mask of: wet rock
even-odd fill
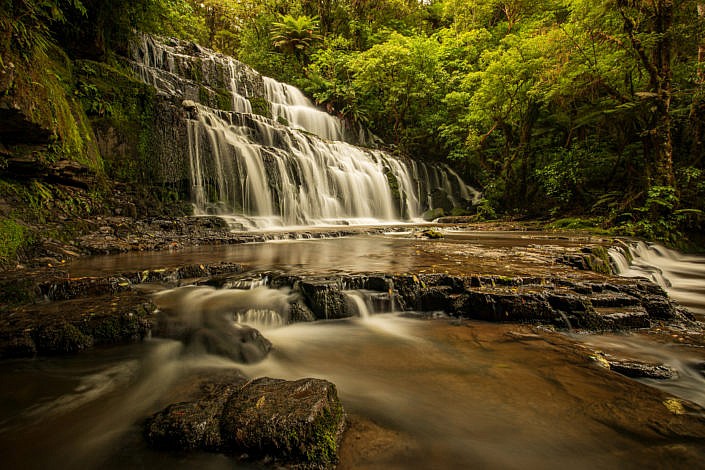
[[[45,298],[53,301],[66,300],[83,297],[102,295],[108,293],[114,294],[115,293],[128,291],[131,287],[131,282],[127,278],[120,276],[113,277],[97,278],[93,277],[73,278],[51,280],[43,282],[38,286],[41,295]]]
[[[144,426],[145,437],[149,444],[155,448],[171,450],[195,450],[199,449],[217,451],[223,447],[220,430],[222,413],[226,403],[236,390],[244,384],[247,380],[237,371],[233,373],[222,373],[201,378],[195,377],[190,382],[195,382],[194,390],[188,391],[185,400],[171,405],[147,419]]]
[[[662,380],[674,379],[678,376],[677,372],[669,366],[662,364],[655,364],[638,361],[612,359],[608,357],[607,360],[611,370],[625,376],[632,378],[648,378]]]
[[[309,322],[317,320],[315,316],[311,310],[303,301],[297,301],[290,304],[289,317],[290,322],[294,323],[299,322]]]
[[[31,292],[47,300],[56,301],[111,294],[130,291],[135,285],[147,283],[158,283],[176,285],[180,281],[186,279],[203,278],[228,275],[241,272],[245,269],[241,264],[223,262],[214,264],[194,264],[177,267],[155,269],[123,273],[119,275],[102,277],[76,277],[72,278],[51,276],[47,279],[41,280],[35,285],[28,284],[24,287],[29,291],[19,297],[31,298]]]
[[[547,296],[547,300],[554,309],[566,312],[574,312],[579,311],[583,312],[592,310],[591,304],[584,297],[569,293],[552,293]]]
[[[423,285],[419,278],[415,275],[394,275],[392,278],[394,289],[398,297],[398,308],[401,310],[417,310],[420,308],[419,293]]]
[[[445,212],[443,208],[438,208],[434,209],[431,209],[423,213],[422,216],[423,220],[428,221],[432,221],[445,215]]]
[[[96,345],[124,344],[139,341],[150,334],[151,326],[151,314],[154,308],[147,298],[139,294],[129,292],[116,295],[110,295],[46,303],[25,305],[14,310],[11,315],[0,317],[0,357],[29,357],[39,354],[55,355],[80,352]]]
[[[318,379],[305,379],[290,381],[266,378],[260,378],[244,385],[228,402],[223,413],[221,430],[224,443],[228,448],[263,458],[269,457],[279,460],[300,464],[306,468],[332,468],[337,463],[338,447],[344,426],[344,412],[337,395],[336,386],[327,381]]]
[[[325,279],[321,280],[307,279],[300,282],[298,285],[307,304],[317,319],[333,319],[349,317],[355,315],[347,307],[346,299],[342,291],[342,284],[340,280],[334,279]]]
[[[596,308],[604,307],[607,308],[632,307],[641,304],[637,298],[622,294],[616,293],[601,293],[599,294],[590,295],[590,303]],[[591,289],[589,293],[594,291]]]
[[[223,404],[218,401],[204,401],[199,402],[179,403],[171,405],[148,420],[145,431],[147,440],[153,447],[172,450],[193,450],[200,449],[211,450],[220,448],[220,423],[219,419]]]
[[[458,276],[453,276],[446,274],[420,274],[419,279],[428,286],[445,286],[450,287],[450,292],[455,293],[460,293],[464,291],[465,287],[465,278]]]
[[[650,317],[659,320],[671,320],[677,318],[677,312],[673,303],[666,297],[659,297],[651,295],[641,297],[641,303],[647,311]]]
[[[553,322],[558,315],[547,301],[539,295],[535,295],[531,293],[522,294],[505,292],[497,293],[484,291],[480,292],[469,290],[465,299],[465,303],[461,308],[461,312],[469,318],[479,319],[489,321],[543,321]]]
[[[41,325],[32,335],[36,346],[36,350],[44,354],[52,355],[57,354],[75,353],[89,348],[93,346],[93,338],[84,334],[75,326],[69,323],[63,322],[59,322],[52,325]]]
[[[393,288],[393,283],[391,279],[383,274],[372,274],[368,275],[346,276],[343,280],[343,287],[347,290],[369,290],[383,292],[387,292]]]
[[[651,321],[649,315],[641,306],[625,309],[617,309],[620,311],[612,311],[616,309],[602,310],[598,309],[598,314],[603,323],[602,329],[620,330],[627,329],[634,329],[647,328],[651,327]]]
[[[424,311],[445,311],[451,313],[455,310],[455,306],[454,299],[451,295],[452,289],[450,286],[432,286],[421,290],[419,294],[420,309]]]
[[[149,444],[157,448],[179,450],[193,450],[197,449],[226,452],[237,455],[246,455],[250,459],[273,461],[298,468],[333,468],[338,461],[338,448],[345,422],[344,412],[337,395],[336,387],[328,381],[317,379],[301,379],[296,381],[262,378],[244,383],[227,379],[220,381],[216,378],[209,381],[196,399],[173,404],[148,419],[144,425],[145,436]]]
[[[222,356],[240,363],[256,363],[265,358],[272,348],[271,342],[261,335],[258,330],[244,325],[238,325],[225,320],[216,324],[211,320],[207,327],[190,330],[180,339],[186,344],[188,352],[199,354],[204,353]]]
[[[608,275],[612,273],[612,269],[609,255],[605,247],[598,245],[594,246],[583,247],[579,253],[574,253],[564,254],[556,258],[556,262],[567,265],[579,270],[588,270]]]
[[[433,239],[440,239],[444,238],[444,234],[441,232],[437,230],[433,229],[428,229],[415,233],[414,237],[418,238]]]

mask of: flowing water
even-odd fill
[[[644,242],[634,242],[610,249],[610,255],[618,274],[627,277],[643,277],[651,280],[666,290],[670,296],[699,316],[705,316],[705,306],[702,301],[705,296],[705,257],[692,255],[685,255],[658,244],[648,244]]]
[[[135,69],[141,79],[172,99],[185,100],[189,175],[191,197],[197,213],[221,215],[231,222],[234,229],[247,230],[288,226],[375,224],[404,220],[417,221],[425,211],[438,208],[467,208],[477,201],[480,195],[445,164],[429,165],[376,150],[352,145],[365,142],[356,132],[352,133],[341,120],[316,107],[297,88],[262,76],[235,60],[193,45],[167,44],[152,37],[143,36],[134,45],[132,54]],[[232,98],[229,110],[209,108],[208,91],[214,92],[225,88]],[[251,100],[265,101],[268,112],[253,113]]]
[[[146,416],[175,400],[196,374],[241,370],[249,377],[268,376],[284,378],[321,377],[335,382],[351,422],[342,447],[340,468],[617,468],[692,467],[705,458],[704,442],[662,437],[673,416],[652,388],[705,405],[705,382],[698,366],[705,361],[702,351],[654,342],[644,335],[589,335],[577,338],[514,325],[492,324],[394,313],[394,306],[365,290],[344,293],[358,313],[358,318],[284,326],[286,291],[272,290],[252,280],[232,285],[240,289],[180,288],[161,292],[155,300],[166,310],[177,305],[184,318],[200,322],[211,311],[229,311],[233,320],[257,327],[274,347],[266,360],[245,366],[220,357],[190,351],[178,341],[155,339],[131,346],[100,349],[74,357],[7,361],[0,363],[0,454],[5,468],[245,468],[223,455],[163,453],[145,448],[138,423]],[[313,272],[348,272],[426,267],[432,271],[434,255],[442,270],[455,265],[454,255],[480,262],[482,254],[492,250],[507,254],[499,258],[514,270],[512,256],[524,260],[541,255],[543,246],[573,248],[582,242],[534,234],[454,232],[433,249],[433,242],[403,238],[400,234],[324,240],[304,240],[201,249],[178,255],[203,259],[211,249],[215,256],[246,261],[257,267],[295,272],[311,263]],[[630,380],[600,369],[576,343],[669,364],[679,371],[679,378],[663,382]],[[74,268],[82,273],[136,268],[139,259],[128,256],[84,260]],[[140,261],[155,268],[175,254],[153,253]],[[668,276],[672,287],[678,287],[678,277]],[[537,260],[532,269],[543,269]],[[700,257],[688,260],[700,265]]]

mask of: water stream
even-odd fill
[[[666,290],[669,295],[697,315],[705,316],[705,307],[702,302],[705,295],[705,258],[701,256],[686,255],[658,244],[641,242],[627,243],[620,247],[614,247],[609,250],[610,255],[617,272],[620,276],[631,277],[643,277],[651,280]]]
[[[267,359],[248,366],[186,348],[178,341],[154,339],[136,345],[103,349],[73,357],[0,362],[0,450],[5,468],[233,468],[233,461],[225,455],[161,453],[146,448],[141,436],[140,420],[169,403],[199,374],[240,369],[249,377],[268,376],[284,378],[321,377],[335,382],[351,422],[341,453],[340,469],[361,468],[651,468],[672,462],[696,462],[705,457],[705,443],[685,440],[677,442],[661,438],[654,417],[666,409],[650,387],[705,405],[705,381],[699,368],[705,359],[701,351],[658,343],[642,335],[584,335],[578,338],[536,331],[527,327],[402,315],[367,290],[346,291],[347,299],[357,306],[358,316],[346,320],[284,325],[286,291],[268,289],[256,275],[225,290],[187,287],[160,292],[158,302],[163,308],[176,304],[189,321],[200,321],[211,311],[229,311],[235,324],[256,326],[274,347]],[[402,267],[415,268],[466,248],[476,261],[487,250],[514,251],[521,260],[541,252],[542,246],[578,246],[578,241],[519,234],[453,233],[440,246],[395,235],[255,244],[243,246],[202,248],[184,256],[205,259],[209,249],[215,259],[228,252],[231,259],[247,259],[252,265],[294,272],[311,262],[311,269],[332,272],[387,269],[401,251],[410,257]],[[581,353],[575,342],[669,364],[679,372],[679,378],[668,381],[644,381],[648,386],[604,372]],[[126,269],[139,260],[125,255],[76,265],[77,272]],[[154,253],[140,261],[154,268],[174,254]],[[671,288],[678,288],[679,277],[667,274]],[[695,308],[703,308],[705,300],[693,298]],[[698,267],[701,258],[687,259]]]

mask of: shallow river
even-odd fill
[[[73,357],[0,362],[0,454],[3,468],[234,468],[231,458],[210,454],[173,454],[150,451],[143,446],[139,423],[145,416],[169,403],[179,388],[200,370],[240,368],[248,377],[267,376],[284,378],[319,377],[334,381],[350,418],[339,468],[625,468],[692,467],[705,458],[705,442],[662,436],[674,417],[664,404],[665,396],[683,397],[705,405],[705,382],[694,366],[705,359],[703,352],[657,344],[640,335],[574,337],[518,326],[373,312],[367,317],[303,324],[262,330],[276,348],[265,361],[244,367],[213,356],[187,356],[177,341],[153,339],[142,344],[97,350]],[[482,272],[492,267],[483,265],[483,250],[504,249],[503,265],[491,271],[542,269],[541,245],[575,246],[577,242],[553,238],[528,238],[519,234],[454,234],[439,244],[386,236],[258,244],[193,250],[179,253],[87,259],[72,267],[72,275],[145,269],[188,260],[207,263],[210,258],[246,263],[256,268],[319,272],[434,270],[472,269]],[[609,347],[662,360],[678,368],[681,379],[656,384],[667,394],[602,369],[580,345],[585,344],[599,348]],[[525,257],[536,255],[530,268]]]

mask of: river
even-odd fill
[[[705,406],[704,382],[697,365],[705,361],[702,351],[655,342],[646,335],[585,335],[561,334],[535,327],[489,323],[375,310],[365,303],[359,318],[260,328],[275,348],[263,362],[242,366],[217,357],[185,355],[180,342],[155,338],[135,345],[96,349],[78,356],[0,362],[0,450],[5,468],[233,468],[234,461],[223,455],[162,453],[145,448],[139,424],[145,416],[164,407],[194,375],[208,371],[240,369],[249,377],[267,376],[284,378],[321,377],[336,383],[350,422],[342,447],[340,468],[650,468],[666,466],[691,466],[705,457],[705,442],[678,436],[663,399],[667,396],[683,397]],[[73,275],[148,268],[194,261],[224,260],[245,263],[257,273],[269,270],[318,273],[431,271],[484,272],[561,272],[544,253],[585,244],[585,239],[515,233],[453,232],[440,242],[415,239],[399,234],[200,248],[178,252],[79,259],[70,269]],[[679,370],[680,378],[664,382],[630,380],[601,368],[589,355],[597,347],[664,361]],[[671,275],[669,288],[678,288],[679,276]]]

